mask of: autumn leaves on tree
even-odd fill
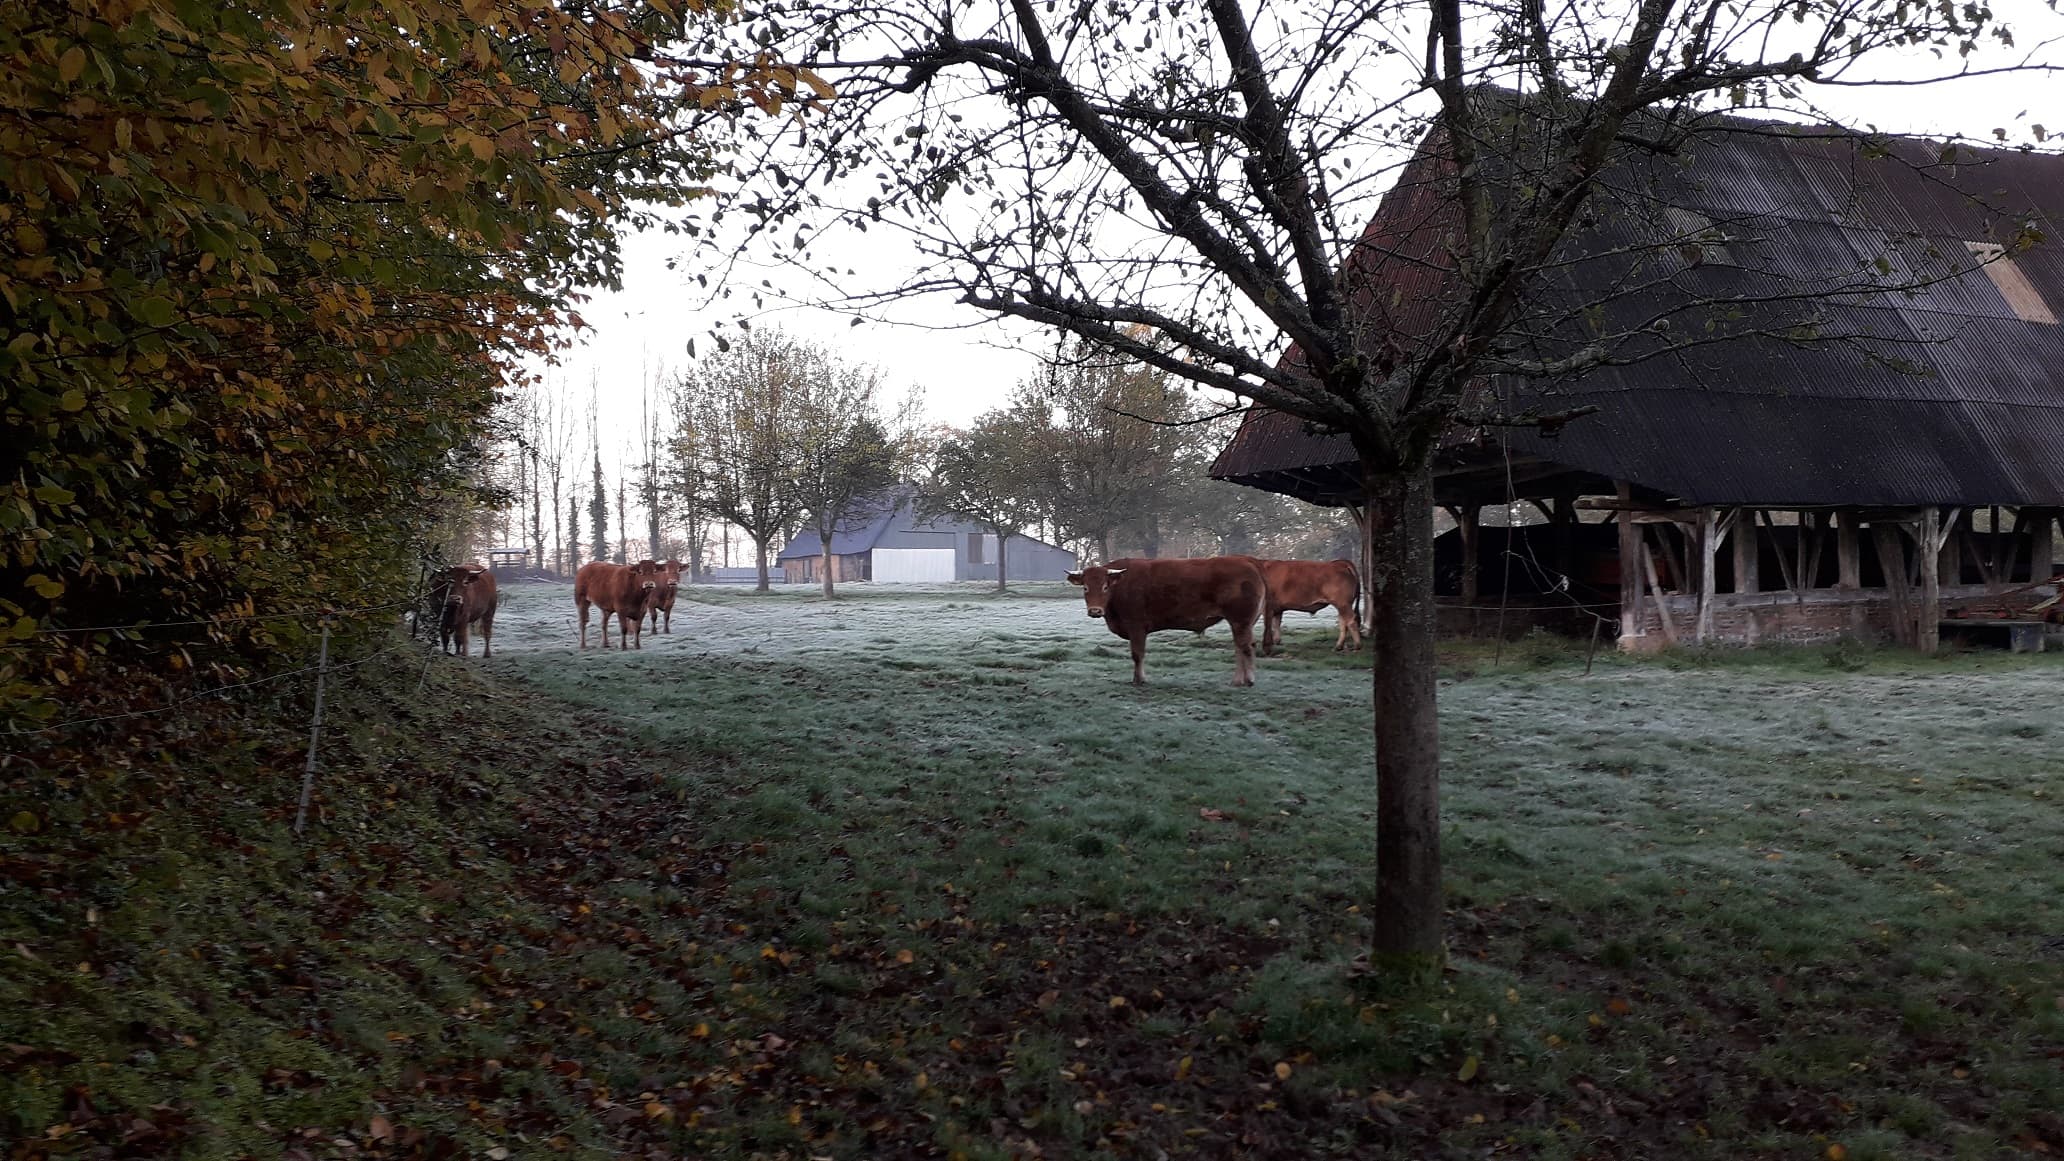
[[[9,544],[0,572],[0,675],[14,693],[33,693],[76,665],[74,652],[37,635],[44,627],[214,617],[316,603],[366,605],[393,599],[415,574],[411,539],[449,496],[462,492],[516,361],[561,341],[582,286],[611,283],[620,265],[615,230],[699,189],[708,159],[672,119],[677,109],[749,97],[808,102],[795,74],[737,69],[716,88],[705,74],[650,59],[701,18],[672,3],[537,4],[510,0],[354,5],[277,0],[214,6],[155,0],[29,0],[0,7],[0,202],[0,414],[9,460],[0,524]]]

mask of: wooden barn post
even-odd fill
[[[1694,641],[1701,644],[1707,643],[1713,635],[1713,608],[1717,591],[1717,561],[1720,539],[1725,530],[1718,517],[1718,509],[1710,506],[1699,509],[1698,536],[1700,554],[1698,604]]]
[[[1465,619],[1473,628],[1476,623],[1475,609],[1480,593],[1480,506],[1473,504],[1462,504],[1450,510],[1457,522],[1462,561],[1460,584],[1461,603],[1470,611]],[[1507,527],[1508,549],[1511,530]]]
[[[1915,637],[1916,647],[1924,653],[1936,653],[1939,648],[1939,623],[1941,611],[1941,567],[1940,556],[1947,539],[1947,531],[1942,526],[1942,515],[1939,507],[1925,507],[1919,528],[1920,542],[1918,547],[1922,592]]]
[[[1759,529],[1752,510],[1738,507],[1734,518],[1732,538],[1734,579],[1733,591],[1737,594],[1760,592],[1760,544]]]
[[[1849,508],[1836,512],[1837,529],[1838,585],[1842,590],[1854,591],[1861,588],[1860,557],[1860,513]]]
[[[1638,526],[1634,522],[1633,504],[1630,484],[1621,480],[1617,483],[1620,595],[1620,642],[1622,650],[1632,647],[1633,639],[1642,635],[1643,619],[1640,604],[1641,587],[1642,545]]]
[[[2034,582],[2045,581],[2056,574],[2053,533],[2058,523],[2059,511],[2040,508],[2029,508],[2028,512],[2031,519],[2031,562],[2030,579]]]

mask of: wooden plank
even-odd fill
[[[1631,500],[1631,486],[1625,482],[1618,482],[1617,489],[1620,506],[1618,513],[1621,637],[1623,649],[1636,637],[1643,635],[1639,565],[1641,542],[1639,526],[1635,523]]]
[[[2024,510],[2016,509],[2012,526],[1999,550],[2003,556],[1997,573],[2004,584],[2011,584],[2016,578],[2021,559],[2021,546],[2028,523]],[[1999,509],[1995,508],[1995,526],[1999,519]],[[2040,579],[2030,576],[2030,580]]]
[[[1844,590],[1854,591],[1860,589],[1860,521],[1855,510],[1843,510],[1836,513],[1837,533],[1838,587]]]
[[[1736,509],[1733,525],[1733,538],[1734,592],[1739,594],[1754,593],[1760,590],[1760,541],[1755,513],[1747,509]]]
[[[1678,592],[1693,592],[1696,581],[1691,574],[1686,553],[1680,551],[1676,540],[1662,531],[1658,531],[1656,539],[1673,571],[1673,578]],[[1672,523],[1687,543],[1695,534],[1680,523]]]
[[[1464,605],[1474,605],[1479,597],[1480,543],[1480,507],[1470,503],[1451,510],[1457,522],[1462,558],[1460,592]],[[1511,530],[1507,527],[1508,547]]]
[[[1671,645],[1676,645],[1678,638],[1659,580],[1653,557],[1644,536],[1640,546],[1640,554],[1641,562],[1650,591],[1654,593],[1659,614],[1666,641]]]
[[[1795,593],[1800,591],[1796,576],[1787,553],[1779,546],[1775,553],[1786,589]],[[1767,510],[1758,510],[1757,515],[1764,520],[1766,527],[1774,531],[1777,526]]]
[[[2032,516],[2030,555],[2031,564],[2030,581],[2040,581],[2057,574],[2058,570],[2054,560],[2055,554],[2053,534],[2057,525],[2057,510],[2032,507],[2029,512]]]
[[[1719,542],[1724,530],[1715,508],[1703,508],[1698,528],[1698,545],[1700,561],[1695,639],[1700,644],[1706,643],[1712,638],[1713,624],[1713,604],[1717,589],[1717,557]]]
[[[1933,654],[1939,650],[1942,574],[1938,564],[1948,533],[1944,528],[1941,508],[1931,507],[1924,510],[1920,531],[1921,559],[1926,565],[1922,570],[1922,594],[1917,626],[1916,647],[1924,653]],[[1953,511],[1949,517],[1952,529],[1957,516]]]
[[[1917,625],[1911,607],[1911,588],[1903,544],[1903,536],[1897,524],[1873,523],[1870,528],[1892,601],[1894,636],[1896,643],[1910,647],[1914,644]]]

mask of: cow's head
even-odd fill
[[[1092,566],[1078,572],[1072,572],[1067,575],[1068,582],[1083,588],[1088,617],[1101,619],[1104,615],[1107,599],[1112,585],[1126,570],[1121,568],[1115,569],[1098,566]]]
[[[662,577],[662,566],[650,559],[644,559],[628,567],[638,583],[638,587],[649,593],[658,588]]]
[[[664,593],[671,595],[678,589],[685,566],[677,560],[669,559],[660,566],[661,570],[660,587]]]
[[[462,565],[445,569],[436,575],[435,588],[440,594],[441,613],[440,620],[445,628],[452,629],[464,620],[469,595],[473,587],[488,570],[478,565]]]
[[[446,568],[439,575],[437,586],[443,593],[442,603],[449,609],[463,604],[470,588],[489,570],[479,565],[463,565]]]

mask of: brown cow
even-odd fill
[[[1264,612],[1263,654],[1273,655],[1281,650],[1283,612],[1287,611],[1315,613],[1331,605],[1336,611],[1339,623],[1334,651],[1359,651],[1362,643],[1356,614],[1360,597],[1360,579],[1353,563],[1345,558],[1328,561],[1277,560],[1254,558],[1268,586]]]
[[[579,612],[581,649],[585,649],[590,604],[601,611],[602,648],[608,649],[608,620],[611,613],[619,617],[619,649],[642,648],[642,631],[645,607],[658,587],[660,567],[652,561],[646,560],[628,566],[596,561],[583,565],[576,575],[574,598]]]
[[[1068,574],[1068,581],[1083,588],[1088,615],[1103,620],[1108,630],[1130,642],[1134,685],[1144,685],[1144,660],[1147,635],[1160,630],[1200,631],[1223,620],[1232,628],[1236,658],[1234,685],[1251,686],[1254,682],[1254,624],[1264,605],[1267,587],[1258,564],[1246,557],[1212,558],[1132,560],[1124,567],[1096,566]]]
[[[498,594],[493,573],[475,562],[442,570],[433,578],[433,590],[440,608],[439,631],[441,650],[446,653],[452,652],[452,642],[456,639],[458,656],[470,656],[469,629],[477,623],[483,644],[483,658],[490,657],[494,615],[498,606]]]
[[[660,582],[647,609],[652,621],[651,632],[661,632],[661,613],[665,614],[665,632],[671,634],[671,612],[674,606],[684,566],[678,560],[670,559],[660,565]]]

